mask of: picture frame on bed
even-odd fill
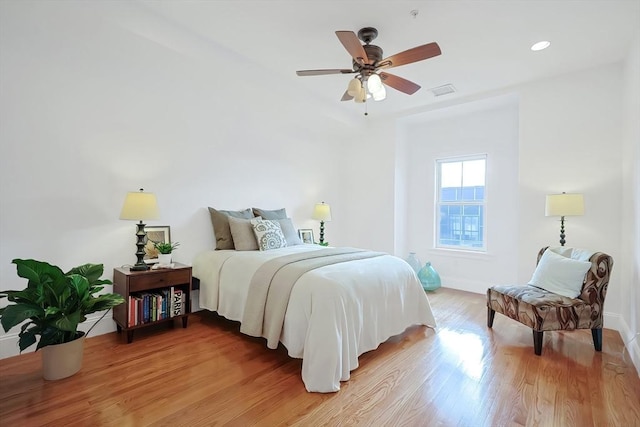
[[[313,230],[311,229],[299,229],[298,232],[300,238],[304,244],[313,244],[315,243]]]
[[[146,226],[145,229],[146,235],[144,240],[145,244],[144,248],[145,254],[144,259],[145,263],[149,264],[158,263],[158,252],[153,243],[171,243],[170,234],[170,226]]]

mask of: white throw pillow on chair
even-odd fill
[[[580,295],[582,288],[585,276],[591,266],[591,262],[587,261],[581,261],[565,257],[547,249],[543,254],[534,272],[529,284],[566,297],[575,298]]]

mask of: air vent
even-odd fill
[[[429,89],[433,94],[433,95],[437,97],[445,95],[456,92],[456,91],[455,87],[451,84],[447,84],[445,85]]]

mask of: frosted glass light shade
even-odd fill
[[[376,101],[380,101],[385,99],[386,97],[386,90],[384,86],[381,86],[379,90],[377,92],[373,92],[372,95],[374,100]]]
[[[370,93],[374,94],[380,90],[383,87],[381,79],[378,75],[374,73],[369,76],[367,80],[367,88]]]
[[[545,214],[547,216],[578,216],[584,214],[584,200],[582,194],[571,194],[564,193],[560,194],[546,195]]]
[[[129,192],[126,197],[120,215],[120,219],[127,220],[153,220],[159,218],[159,213],[156,196],[152,193],[144,193],[141,188],[140,192]]]
[[[366,93],[366,89],[365,91],[364,87],[361,87],[359,91],[354,97],[354,101],[357,103],[361,103],[365,102],[367,94]]]
[[[332,218],[330,205],[323,202],[316,204],[313,213],[312,218],[316,220],[325,221],[331,221]]]
[[[350,96],[354,97],[360,92],[362,87],[361,82],[358,78],[353,78],[355,79],[350,80],[348,87],[347,92]]]

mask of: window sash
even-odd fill
[[[481,156],[465,157],[436,160],[436,202],[435,247],[440,248],[478,251],[482,252],[486,251],[486,173],[487,155]],[[473,184],[463,188],[464,172],[464,162],[474,161],[484,160],[484,175],[481,182],[473,182]],[[459,186],[443,187],[443,166],[451,172],[460,173],[459,177],[448,176],[449,183],[458,183]],[[455,165],[458,162],[460,166]]]

